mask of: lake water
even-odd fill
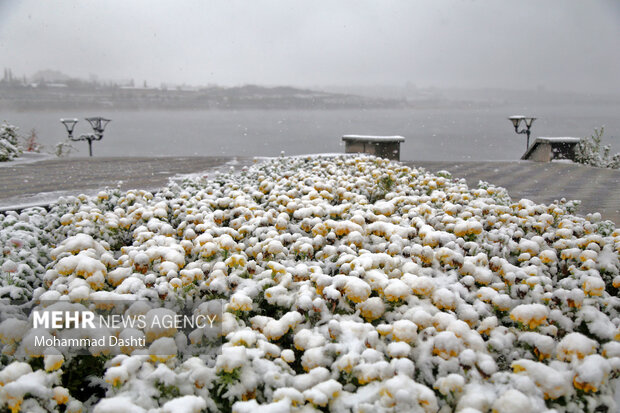
[[[66,137],[64,126],[58,122],[61,117],[76,117],[80,119],[75,134],[91,132],[88,123],[82,119],[88,116],[103,116],[112,119],[101,141],[93,143],[94,156],[184,156],[188,155],[213,156],[278,156],[282,150],[288,155],[345,151],[339,137],[345,134],[401,135],[407,138],[401,149],[401,158],[408,160],[518,160],[525,150],[525,135],[517,135],[507,117],[516,114],[535,114],[539,119],[534,123],[532,136],[589,136],[595,128],[605,125],[604,143],[611,144],[614,152],[620,151],[620,105],[586,105],[561,104],[537,106],[528,108],[506,105],[496,107],[384,110],[193,110],[95,111],[60,111],[0,112],[0,118],[20,127],[23,135],[35,128],[42,144],[51,152],[55,144]],[[79,151],[71,156],[88,156],[88,151],[86,142],[74,142]]]

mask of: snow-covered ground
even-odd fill
[[[45,153],[23,152],[16,158],[10,161],[0,162],[0,167],[12,167],[19,164],[25,164],[42,161],[42,160],[53,159],[55,156],[51,154]]]
[[[472,189],[445,171],[436,175],[377,158],[362,156],[280,158],[267,160],[237,174],[220,173],[208,180],[200,176],[173,183],[159,192],[106,190],[92,196],[64,197],[48,211],[38,208],[0,215],[1,270],[0,299],[33,302],[51,298],[78,302],[105,292],[142,298],[190,302],[209,295],[225,302],[222,324],[223,346],[218,356],[188,355],[183,346],[200,346],[199,334],[170,331],[149,338],[151,350],[169,336],[179,352],[174,357],[158,358],[153,351],[127,348],[117,357],[99,353],[89,359],[51,348],[44,357],[18,356],[27,344],[28,322],[0,313],[0,405],[13,411],[188,412],[228,410],[239,412],[336,411],[512,412],[545,411],[595,411],[599,405],[617,411],[612,394],[620,368],[620,300],[617,295],[620,284],[620,231],[595,214],[584,218],[571,215],[572,204],[537,205],[527,200],[512,201],[503,189],[484,184]],[[96,389],[89,398],[70,377],[89,375]]]
[[[4,199],[0,203],[0,211],[19,210],[30,207],[43,207],[55,203],[60,198],[69,197],[75,194],[76,190],[41,192],[37,194],[27,195],[21,195]],[[101,190],[93,190],[89,191],[84,191],[84,195],[93,196],[95,195]]]

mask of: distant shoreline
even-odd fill
[[[71,87],[65,84],[19,85],[0,83],[0,109],[8,110],[111,109],[127,110],[150,109],[182,110],[195,109],[202,110],[223,109],[356,109],[403,108],[409,106],[405,99],[391,99],[366,97],[349,94],[330,93],[287,87],[274,87],[246,86],[231,88],[213,87],[194,90],[147,88],[134,88],[107,86],[103,87]]]

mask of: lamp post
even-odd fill
[[[533,121],[537,119],[533,117],[519,116],[510,116],[508,119],[512,122],[514,127],[517,134],[526,134],[527,139],[526,142],[526,152],[529,148],[529,140],[531,131],[530,131]],[[522,121],[524,121],[525,127],[524,129],[519,130],[519,126]]]
[[[74,118],[63,118],[59,120],[63,123],[68,133],[68,140],[77,141],[86,140],[89,145],[89,156],[92,157],[92,141],[97,141],[102,139],[104,130],[107,124],[112,120],[101,117],[90,117],[84,119],[89,122],[94,133],[83,134],[78,137],[74,137],[73,133],[75,126],[78,122],[78,119]]]

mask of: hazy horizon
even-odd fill
[[[530,90],[540,88],[549,90],[620,94],[620,49],[616,46],[620,33],[620,3],[612,0],[583,1],[569,0],[495,2],[488,0],[353,1],[347,0],[337,2],[276,0],[260,2],[191,0],[178,3],[141,0],[130,1],[110,0],[105,2],[62,0],[52,2],[4,0],[0,4],[0,67],[12,69],[14,74],[30,75],[41,69],[58,70],[68,75],[87,79],[93,75],[110,80],[134,79],[136,85],[170,83],[174,84],[235,86],[249,84],[272,86],[285,85],[310,88],[343,86],[362,87],[415,85],[420,88]]]

